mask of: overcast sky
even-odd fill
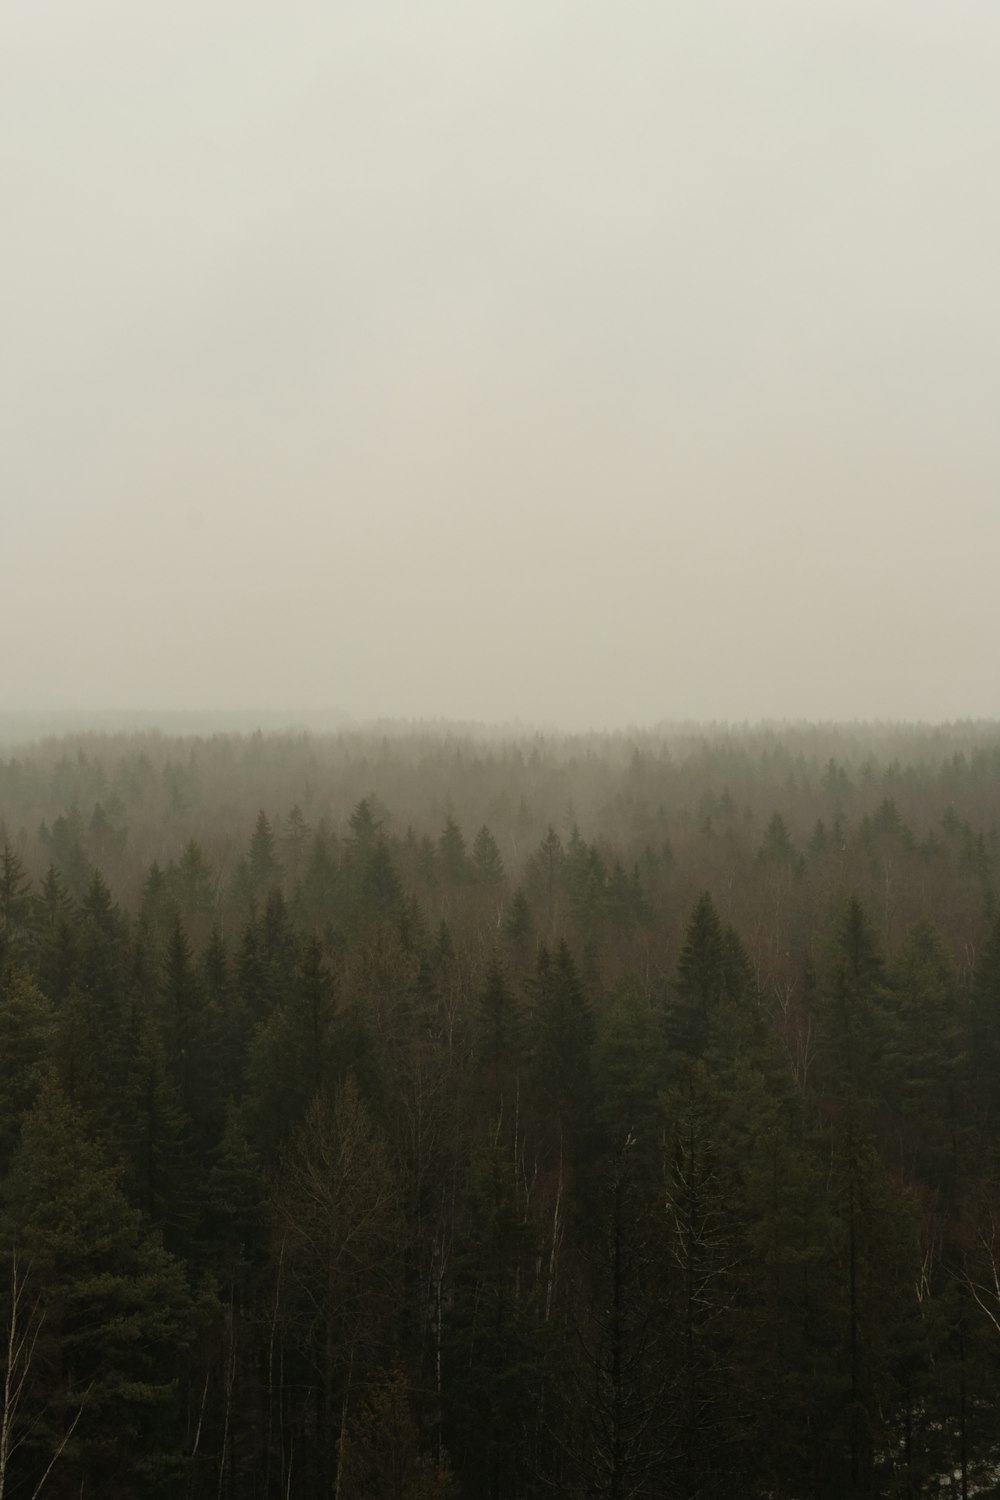
[[[342,708],[356,716],[437,716],[603,727],[680,718],[1000,718],[1000,4],[995,0],[330,0],[5,0],[0,9],[0,694],[4,708]]]

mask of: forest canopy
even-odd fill
[[[274,1497],[754,1497],[787,1500],[996,1493],[1000,1344],[1000,729],[969,725],[688,729],[577,738],[390,726],[383,732],[193,735],[86,733],[10,747],[0,760],[0,1304],[4,1321],[0,1494]]]

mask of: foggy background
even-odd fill
[[[269,710],[534,721],[579,728],[686,718],[998,716],[997,605],[1000,505],[997,404],[1000,339],[1000,9],[993,0],[672,0],[614,5],[583,0],[426,1],[174,0],[169,4],[7,0],[0,11],[0,544],[0,699],[5,710]]]

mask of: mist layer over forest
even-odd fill
[[[277,1496],[529,1500],[546,1495],[793,1500],[993,1494],[1000,1451],[1000,728],[974,724],[673,729],[580,737],[396,725],[330,734],[87,732],[10,745],[0,756],[0,1303],[6,1323],[0,1492],[277,1500]]]

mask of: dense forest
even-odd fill
[[[715,730],[568,738],[421,728],[330,734],[82,734],[9,748],[0,765],[0,1497],[247,1500],[533,1500],[537,1497],[800,1500],[1000,1494],[1000,729],[968,726]]]

